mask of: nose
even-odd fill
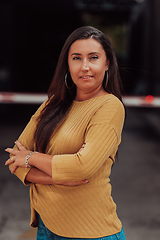
[[[87,59],[84,59],[82,63],[82,65],[81,69],[84,71],[88,71],[89,69],[89,63]]]

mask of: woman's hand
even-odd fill
[[[71,186],[77,186],[82,184],[86,184],[90,182],[87,180],[82,180],[80,181],[76,181],[70,182],[68,181],[64,182],[66,181],[61,181],[55,182],[52,184],[58,185]]]
[[[81,152],[84,148],[86,144],[84,143],[81,148],[80,148],[78,152]]]
[[[30,172],[27,174],[26,179],[29,182],[40,184],[52,184],[56,185],[73,186],[77,186],[79,185],[88,183],[88,180],[74,181],[61,181],[53,182],[51,176],[36,168],[32,168]],[[4,150],[12,155],[12,157],[8,159],[5,163],[5,165],[9,165],[9,164],[13,163],[11,170],[11,173],[14,173],[18,166],[19,167],[26,168],[26,162],[25,164],[26,158],[26,156],[32,152],[32,151],[27,150],[20,142],[16,141],[15,143],[18,149],[19,150],[12,149],[14,148],[8,148]],[[78,151],[80,151],[83,149],[83,145],[82,148]]]
[[[25,181],[27,183],[43,184],[50,185],[55,185],[72,186],[77,186],[79,185],[88,183],[88,181],[87,180],[77,181],[70,182],[68,181],[59,181],[53,182],[52,177],[43,172],[36,168],[31,168],[31,169],[26,176]]]
[[[27,167],[25,162],[26,160],[26,156],[32,152],[32,151],[27,150],[20,142],[16,141],[15,143],[18,149],[18,150],[12,148],[8,148],[4,150],[12,155],[12,157],[8,159],[5,163],[5,165],[9,165],[9,164],[13,163],[12,170],[11,168],[11,173],[14,173],[17,168],[17,167],[21,167],[25,168]]]

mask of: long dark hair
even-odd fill
[[[106,73],[103,82],[103,87],[105,91],[111,93],[117,97],[121,100],[121,92],[120,79],[117,61],[116,57],[110,42],[106,35],[99,30],[93,27],[89,26],[85,26],[77,29],[68,37],[61,51],[58,61],[54,76],[48,91],[48,101],[46,107],[42,111],[40,115],[37,120],[38,120],[37,126],[34,137],[37,151],[45,153],[47,145],[52,135],[59,128],[63,122],[69,111],[73,101],[76,95],[76,87],[75,85],[70,89],[67,88],[65,84],[65,76],[68,71],[68,53],[71,46],[76,40],[93,38],[101,44],[106,54],[106,58],[110,61],[108,76],[108,83],[105,88],[106,77]],[[70,74],[68,74],[67,83],[72,82],[73,84]]]

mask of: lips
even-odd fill
[[[82,79],[86,79],[86,80],[91,78],[93,77],[89,75],[85,76],[87,75],[79,77]]]

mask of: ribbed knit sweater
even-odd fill
[[[96,238],[111,235],[120,232],[122,225],[116,213],[116,205],[111,196],[111,186],[109,177],[111,172],[111,167],[114,162],[114,158],[121,140],[121,135],[124,119],[124,109],[122,103],[112,94],[102,96],[83,101],[73,101],[71,109],[65,120],[60,128],[52,137],[47,147],[46,153],[53,155],[52,162],[52,175],[53,181],[75,181],[87,179],[89,183],[76,186],[48,185],[36,184],[31,184],[30,188],[31,210],[31,226],[37,227],[36,215],[36,211],[39,213],[46,227],[56,234],[62,236],[76,238]],[[28,150],[34,150],[35,144],[33,138],[36,126],[36,119],[45,105],[44,102],[34,115],[19,138],[19,140]],[[25,177],[30,169],[20,168],[18,168],[15,173],[25,184]],[[79,152],[79,150],[85,143],[84,149]]]

